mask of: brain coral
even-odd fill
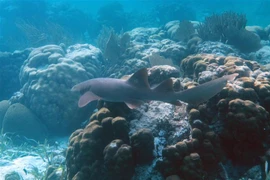
[[[6,100],[2,101],[0,101],[0,129],[2,129],[2,123],[7,110],[8,110],[9,106],[10,106],[8,101]]]
[[[15,103],[10,106],[7,110],[3,119],[3,123],[2,132],[5,133],[14,133],[20,135],[25,136],[32,139],[39,140],[43,140],[45,139],[47,135],[47,131],[43,124],[41,124],[39,119],[26,107],[23,105],[19,103]]]
[[[86,111],[89,111],[89,107],[82,109],[78,109],[77,104],[78,94],[75,94],[70,91],[71,87],[76,84],[85,80],[99,76],[98,67],[102,66],[102,54],[100,50],[89,44],[75,44],[77,45],[70,46],[65,50],[63,46],[49,45],[37,48],[32,51],[22,67],[20,73],[20,81],[23,86],[21,90],[24,96],[23,97],[24,104],[30,108],[42,121],[47,126],[50,131],[57,133],[64,133],[69,132],[77,128],[87,115]]]

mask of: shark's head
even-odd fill
[[[72,92],[79,91],[79,89],[78,85],[74,85],[76,86],[73,86],[71,90]]]
[[[89,90],[90,88],[91,90],[91,84],[92,86],[91,80],[87,80],[89,81],[85,81],[76,85],[72,87],[71,91],[77,91],[82,93]]]
[[[92,84],[93,84],[92,80],[87,80],[89,81],[85,81],[76,85],[72,87],[71,91],[76,91],[80,92],[81,96],[78,102],[78,106],[81,107],[82,107],[86,106],[89,102],[100,99],[101,98],[97,96],[90,91],[91,89]]]

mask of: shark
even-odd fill
[[[94,78],[80,83],[72,87],[71,91],[77,91],[81,93],[78,103],[78,107],[83,107],[92,101],[101,100],[112,102],[124,102],[130,109],[134,109],[146,102],[153,101],[161,101],[173,104],[179,106],[184,102],[190,104],[197,105],[204,102],[208,100],[220,92],[226,85],[228,81],[233,81],[238,75],[237,73],[224,76],[202,84],[198,86],[186,90],[180,91],[173,91],[173,80],[170,78],[165,80],[159,84],[154,87],[150,87],[148,80],[148,75],[147,68],[142,68],[136,72],[127,79],[105,78]]]

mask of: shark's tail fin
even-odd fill
[[[206,101],[210,99],[210,98],[214,96],[218,93],[226,86],[228,80],[229,81],[233,81],[238,75],[236,72],[235,74],[227,75],[226,75],[222,77],[203,84],[199,86],[193,88],[177,93],[178,99],[187,103],[196,105]]]

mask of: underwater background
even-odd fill
[[[0,180],[183,180],[261,180],[270,179],[270,115],[270,0],[141,0],[77,0],[0,0]],[[222,77],[237,73],[237,77],[226,84],[220,92],[203,103],[195,105],[184,103],[152,101],[147,102],[132,110],[123,102],[94,101],[81,108],[77,106],[81,93],[71,91],[73,86],[86,80],[103,77],[128,79],[134,73],[146,67],[150,87],[155,87],[162,82],[169,87],[159,90],[185,91]],[[171,84],[165,83],[168,78],[172,79]],[[201,92],[202,97],[207,92]]]
[[[168,1],[164,0],[150,1],[101,1],[74,1],[70,0],[64,1],[56,1],[50,0],[46,1],[38,0],[33,1],[29,0],[18,0],[8,1],[2,0],[0,8],[0,22],[1,26],[0,35],[1,41],[0,46],[0,50],[5,51],[12,51],[16,49],[22,49],[28,47],[35,47],[49,43],[67,43],[71,44],[77,42],[83,43],[90,42],[94,43],[103,25],[111,27],[117,32],[130,30],[136,27],[159,27],[172,20],[182,20],[203,21],[205,17],[209,16],[213,13],[220,13],[226,11],[233,11],[245,14],[248,20],[247,25],[267,26],[269,22],[269,0],[254,0],[247,2],[243,0],[234,1],[230,0],[225,1],[219,0],[208,1],[206,0],[201,1],[197,0],[189,1],[190,0]],[[65,37],[60,38],[60,34]]]

